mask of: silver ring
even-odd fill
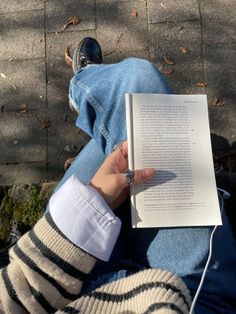
[[[123,174],[126,178],[128,182],[129,185],[133,183],[134,176],[134,172],[131,170],[127,169],[127,170],[123,172]]]

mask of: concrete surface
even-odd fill
[[[24,183],[34,183],[50,180],[57,180],[64,174],[63,166],[66,159],[77,154],[89,138],[74,126],[76,116],[69,111],[67,96],[69,81],[72,75],[72,70],[64,61],[64,49],[68,44],[72,52],[77,42],[86,36],[96,37],[101,44],[105,55],[115,47],[118,36],[122,34],[118,49],[105,57],[105,63],[116,62],[130,56],[135,56],[149,59],[165,72],[172,70],[172,74],[167,76],[176,93],[208,93],[211,131],[227,139],[230,145],[236,143],[236,106],[235,102],[236,88],[235,72],[236,68],[236,39],[235,35],[236,23],[236,0],[149,0],[143,1],[88,0],[84,1],[74,0],[61,1],[51,0],[0,0],[0,133],[0,186]],[[63,33],[58,33],[69,17],[75,15],[82,21],[77,25],[68,27]],[[174,65],[163,65],[165,56],[174,61]],[[196,82],[207,82],[207,87],[196,87]],[[217,96],[223,106],[212,106]],[[187,53],[183,53],[182,48],[186,48]]]

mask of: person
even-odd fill
[[[100,46],[94,39],[85,38],[75,51],[73,66],[76,73],[71,81],[69,93],[70,102],[79,114],[76,124],[92,137],[90,141],[69,168],[49,202],[49,210],[28,234],[24,235],[10,251],[11,262],[8,267],[1,270],[0,293],[1,304],[6,312],[15,313],[22,312],[49,313],[61,309],[59,312],[74,313],[82,312],[89,313],[189,313],[192,299],[197,290],[208,254],[212,227],[131,229],[129,220],[130,214],[126,201],[128,183],[127,176],[122,173],[128,168],[124,107],[124,92],[168,93],[172,92],[167,83],[156,68],[146,60],[130,58],[116,64],[107,65],[103,64]],[[195,307],[195,313],[235,313],[236,279],[236,256],[235,243],[227,217],[222,211],[223,226],[216,230],[213,240],[213,252],[204,283]],[[154,174],[153,169],[135,171],[132,184],[148,179]],[[219,198],[223,209],[223,193]]]

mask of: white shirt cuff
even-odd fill
[[[119,218],[115,216],[104,200],[97,191],[90,186],[82,184],[74,174],[53,194],[49,202],[49,211],[56,225],[68,239],[88,253],[103,261],[108,261],[112,252],[120,231],[121,226],[121,222]]]

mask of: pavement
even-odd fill
[[[74,0],[59,1],[53,0],[0,0],[0,139],[0,186],[24,183],[35,183],[60,179],[64,172],[63,168],[65,160],[76,155],[90,138],[73,125],[77,116],[68,110],[68,89],[69,81],[72,76],[72,69],[64,62],[64,50],[68,45],[71,53],[79,41],[86,36],[95,37],[100,42],[105,56],[104,63],[116,62],[130,56],[142,57],[151,60],[164,73],[177,94],[207,93],[208,97],[211,132],[220,136],[224,143],[235,146],[236,142],[236,78],[235,74],[236,64],[236,38],[235,34],[236,24],[236,0],[173,0],[139,1],[91,0],[82,1]],[[61,33],[63,26],[71,16],[76,16],[81,22],[76,25],[71,25]]]

